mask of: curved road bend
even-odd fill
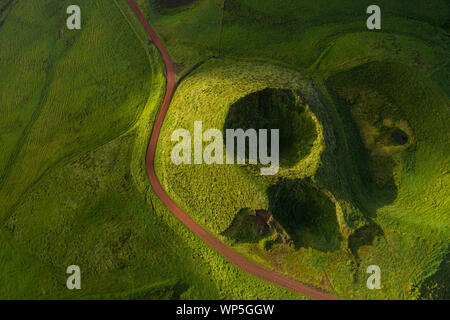
[[[162,42],[150,25],[134,0],[127,0],[128,4],[133,10],[162,56],[166,69],[166,75],[167,81],[165,97],[159,111],[151,136],[147,151],[146,160],[146,169],[148,178],[156,194],[164,204],[181,222],[206,243],[220,254],[239,268],[255,276],[283,287],[315,299],[326,300],[334,300],[338,298],[321,290],[302,283],[265,268],[253,262],[242,256],[227,246],[207,231],[195,221],[174,202],[163,188],[156,174],[154,163],[155,156],[159,135],[170,104],[177,86],[175,79],[175,74],[173,64],[169,55]]]

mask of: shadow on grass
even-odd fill
[[[333,202],[322,192],[311,185],[309,181],[301,179],[282,179],[276,184],[268,188],[269,205],[269,209],[273,216],[286,231],[289,236],[293,241],[296,248],[303,247],[310,247],[322,251],[335,251],[340,249],[342,239],[336,216],[336,208]]]
[[[394,202],[398,194],[398,190],[395,183],[394,174],[395,162],[391,156],[371,155],[371,151],[366,149],[360,131],[352,114],[350,105],[352,101],[346,101],[334,91],[330,90],[329,92],[332,99],[342,121],[341,122],[344,130],[345,138],[349,146],[349,150],[348,155],[354,168],[360,182],[360,188],[357,192],[363,194],[366,202],[370,200],[371,205],[362,204],[363,209],[371,218],[375,218],[377,209]],[[333,88],[343,81],[338,78],[327,81],[327,87]]]

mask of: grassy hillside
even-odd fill
[[[144,156],[153,121],[164,92],[164,80],[161,60],[154,47],[149,47],[143,30],[124,1],[102,2],[82,1],[82,31],[68,31],[65,27],[67,1],[1,1],[0,5],[1,10],[0,45],[0,92],[2,113],[0,136],[3,151],[0,161],[0,215],[1,221],[0,271],[0,297],[5,299],[30,298],[38,299],[59,298],[177,299],[258,298],[303,298],[295,294],[255,279],[234,268],[188,232],[159,202],[151,190],[144,171]],[[67,265],[78,264],[82,272],[82,291],[69,291],[65,286]]]
[[[449,219],[448,135],[449,109],[447,72],[449,55],[448,29],[449,7],[444,1],[420,2],[386,1],[378,4],[382,9],[382,31],[367,31],[365,27],[367,3],[293,1],[281,4],[275,1],[228,0],[224,2],[205,1],[176,12],[162,12],[151,6],[146,7],[178,63],[187,65],[213,57],[196,70],[179,87],[164,127],[157,155],[158,173],[170,195],[200,223],[244,254],[262,264],[323,288],[345,298],[397,298],[404,299],[448,297],[448,253],[450,240]],[[174,143],[169,138],[174,129],[183,128],[193,131],[193,122],[202,120],[204,129],[279,125],[282,134],[297,119],[290,113],[287,123],[272,121],[285,110],[281,103],[272,115],[262,119],[257,102],[252,97],[273,89],[292,90],[301,100],[300,106],[290,105],[300,113],[304,105],[315,128],[297,124],[299,134],[289,128],[288,133],[312,138],[289,145],[280,173],[275,177],[262,179],[256,166],[185,165],[176,167],[169,159]],[[264,236],[254,236],[248,211],[268,208],[279,225]],[[366,267],[373,264],[379,265],[383,273],[382,290],[372,292],[366,288]],[[186,27],[194,19],[200,26],[222,9],[223,17],[218,20],[219,30],[212,39],[212,27],[194,31]],[[191,51],[207,44],[210,56],[192,58]],[[408,141],[401,145],[392,137],[395,132],[406,135]]]
[[[137,41],[130,41],[130,33],[118,9],[106,10],[110,5],[101,6],[87,3],[85,8],[83,32],[69,31],[65,27],[64,3],[47,1],[36,3],[18,2],[0,31],[3,38],[2,60],[7,68],[2,68],[2,86],[3,120],[2,141],[6,151],[2,153],[1,170],[1,203],[6,212],[11,208],[23,192],[47,170],[63,159],[74,156],[85,150],[100,146],[125,131],[135,122],[143,107],[147,96],[145,89],[148,85],[148,67],[143,64],[145,53]],[[130,59],[127,55],[133,51],[137,51]],[[102,11],[108,11],[111,16],[105,15]],[[124,91],[129,85],[132,89]],[[128,108],[119,108],[124,104]],[[129,43],[129,47],[122,44]]]
[[[329,53],[332,48],[341,54],[340,61],[335,61],[325,68],[348,67],[372,60],[401,59],[417,65],[429,63],[428,70],[435,70],[448,60],[448,38],[445,30],[448,25],[449,7],[445,0],[435,0],[425,4],[421,1],[382,1],[378,3],[382,10],[382,31],[369,32],[366,28],[366,8],[372,3],[368,1],[351,2],[342,0],[313,2],[304,0],[290,1],[280,5],[279,1],[271,0],[260,1],[254,0],[208,0],[196,1],[193,5],[173,11],[166,12],[159,10],[161,0],[138,0],[139,5],[144,9],[162,37],[175,61],[179,63],[183,73],[198,62],[212,56],[224,55],[239,58],[269,61],[276,64],[283,64],[296,69],[305,69],[313,66]]]

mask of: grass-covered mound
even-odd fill
[[[199,210],[193,215],[215,231],[221,232],[230,224],[235,214],[242,208],[267,208],[267,199],[255,192],[254,186],[248,184],[256,176],[242,173],[247,170],[256,171],[258,165],[244,166],[237,170],[233,166],[215,165],[194,165],[178,166],[172,163],[170,155],[175,142],[171,142],[171,135],[174,129],[184,128],[193,133],[194,121],[203,121],[203,131],[212,128],[223,128],[228,121],[236,121],[237,126],[241,120],[250,122],[251,116],[233,120],[234,109],[260,91],[267,89],[291,95],[291,90],[297,91],[303,86],[307,86],[308,82],[297,73],[264,64],[255,65],[250,63],[237,64],[231,61],[222,61],[216,60],[206,64],[182,83],[177,92],[171,107],[171,113],[164,124],[157,156],[158,171],[164,184],[170,189],[176,188],[174,198],[182,203],[187,200],[193,208],[199,208],[198,203],[205,205],[204,209],[214,213],[214,219],[209,219]],[[299,159],[294,166],[283,167],[279,170],[287,175],[293,169],[299,177],[311,175],[316,171],[323,144],[320,125],[308,107],[299,102],[288,106],[291,112],[298,114],[300,124],[303,118],[308,125],[304,128],[307,137],[310,131],[317,137],[311,147],[309,139],[301,140],[307,146],[308,154]],[[176,179],[185,178],[198,181],[194,189],[185,188],[184,183],[175,183]],[[212,186],[224,192],[206,192],[211,189],[210,179],[214,179]],[[274,106],[274,112],[278,112],[278,106]],[[300,132],[301,126],[297,138],[302,138]],[[227,176],[227,179],[220,179],[221,176]],[[312,125],[311,120],[315,129],[307,127]],[[272,121],[271,116],[265,120]],[[294,94],[299,98],[299,93]]]
[[[273,238],[239,234],[240,241],[230,238],[236,249],[263,264],[324,288],[346,298],[443,298],[448,290],[445,272],[448,258],[449,228],[448,159],[448,131],[444,124],[448,119],[448,17],[450,9],[445,1],[436,0],[426,4],[420,1],[382,1],[382,31],[367,31],[365,26],[367,2],[328,1],[324,2],[296,1],[282,4],[278,1],[233,0],[217,3],[205,0],[193,9],[169,17],[159,16],[149,7],[148,12],[155,20],[176,61],[185,63],[184,73],[196,62],[215,56],[224,58],[204,65],[183,81],[170,111],[159,151],[158,170],[166,188],[181,206],[198,221],[215,233],[233,230],[244,208],[269,208],[274,218],[287,216],[284,226],[298,225],[300,246],[294,247]],[[257,166],[241,166],[235,169],[200,166],[174,167],[170,162],[169,131],[182,127],[191,130],[194,120],[203,120],[207,128],[248,127],[257,125],[291,127],[283,143],[284,163],[277,178],[261,178]],[[294,145],[296,126],[272,110],[264,116],[274,92],[285,90],[300,96],[301,104],[307,105],[308,119],[314,119],[315,129],[310,131],[313,144],[308,154],[309,143]],[[383,275],[382,290],[369,291],[366,286],[366,267],[373,264],[380,265]],[[299,70],[313,78],[314,84],[306,85],[303,91],[291,83],[293,70]],[[271,206],[269,187],[274,191],[281,181],[293,187],[298,180],[303,188],[273,192],[285,200]],[[289,212],[301,212],[305,206],[323,215],[314,215],[315,223],[308,224],[308,217],[296,224]],[[285,72],[274,81],[274,74],[289,69],[292,73]],[[304,194],[319,201],[302,201]],[[296,113],[286,107],[294,122]],[[258,101],[262,95],[267,95],[264,103]],[[300,155],[285,153],[297,149]],[[261,61],[271,63],[261,67]],[[273,65],[285,66],[277,70]]]
[[[216,60],[203,66],[183,82],[179,88],[162,132],[157,159],[157,169],[164,185],[174,199],[198,221],[244,254],[267,266],[347,297],[371,298],[378,297],[440,297],[447,291],[441,269],[448,242],[448,219],[445,215],[447,203],[446,179],[441,170],[449,165],[441,160],[446,158],[444,126],[448,110],[446,98],[430,81],[413,74],[407,67],[379,63],[352,71],[351,77],[336,76],[336,88],[361,89],[387,102],[386,113],[367,111],[372,106],[378,108],[380,104],[367,104],[364,98],[348,108],[338,99],[332,99],[324,106],[319,103],[327,100],[314,95],[315,87],[295,72],[267,65]],[[273,111],[267,119],[259,108],[258,97],[268,92],[275,92],[285,99],[293,93],[303,99],[301,103],[292,107],[306,106],[311,114],[305,119],[313,119],[317,136],[309,154],[291,166],[281,168],[279,175],[272,177],[261,177],[257,166],[249,165],[234,166],[220,165],[176,165],[171,162],[170,152],[175,143],[169,139],[174,129],[183,128],[193,131],[193,121],[203,121],[203,128],[224,128],[233,123],[237,127],[256,126],[260,123],[270,124],[284,118],[271,117],[281,110]],[[267,208],[286,235],[285,239],[276,231],[263,236],[252,235],[250,218],[243,208]],[[375,263],[381,267],[385,277],[383,291],[367,291],[365,267]],[[372,76],[376,67],[385,67],[383,74],[398,73],[407,75],[416,95],[412,95],[399,77],[386,78],[383,83]],[[365,120],[382,133],[372,131],[373,144],[365,142],[356,120],[357,116],[366,116]],[[427,135],[419,129],[418,121],[427,126],[436,126],[438,137],[434,143],[424,143]],[[408,141],[404,144],[397,144],[389,133],[383,133],[387,126],[408,134]],[[408,108],[417,108],[424,103],[421,99],[429,100],[429,115],[418,119]],[[419,162],[421,148],[434,148],[432,159],[427,159],[427,169]],[[426,188],[433,190],[437,210],[418,194],[431,194]],[[430,275],[435,272],[441,279],[425,287],[435,291],[424,289]],[[413,278],[404,266],[414,264],[419,272]],[[433,118],[433,112],[444,116],[442,120],[425,123]],[[274,109],[278,106],[286,106],[271,95]],[[394,93],[409,101],[391,100]],[[365,84],[361,77],[375,78]],[[411,180],[415,174],[421,182]],[[241,108],[242,113],[237,113],[236,108]],[[384,117],[390,117],[391,121],[385,121]],[[433,159],[441,159],[432,165]],[[366,115],[357,110],[366,110]]]
[[[165,188],[176,201],[199,222],[225,241],[235,245],[236,249],[265,265],[280,271],[289,270],[289,274],[305,281],[312,281],[328,290],[332,290],[328,282],[323,282],[323,274],[308,275],[313,267],[306,260],[299,266],[294,261],[303,260],[306,250],[317,249],[312,255],[345,255],[344,243],[352,231],[370,223],[352,200],[345,175],[340,175],[342,167],[330,162],[329,154],[336,143],[336,137],[332,134],[334,123],[327,113],[312,83],[294,71],[265,64],[246,63],[224,60],[214,60],[203,65],[180,85],[163,128],[157,152],[157,171]],[[185,165],[175,165],[171,160],[170,153],[176,142],[170,140],[174,129],[184,128],[193,133],[194,121],[203,121],[203,130],[227,127],[227,123],[239,127],[287,124],[288,118],[296,122],[296,133],[286,132],[294,138],[285,151],[297,155],[289,165],[281,167],[278,175],[262,177],[259,173],[259,165],[241,165],[237,166],[197,164]],[[269,210],[279,228],[262,237],[242,234],[243,229],[249,230],[249,217],[245,213],[245,208]],[[260,95],[271,97],[268,104],[258,105]],[[344,182],[336,185],[332,178],[337,175]]]

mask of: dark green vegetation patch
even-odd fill
[[[159,0],[161,3],[161,7],[165,9],[171,9],[187,5],[195,2],[197,0]]]

